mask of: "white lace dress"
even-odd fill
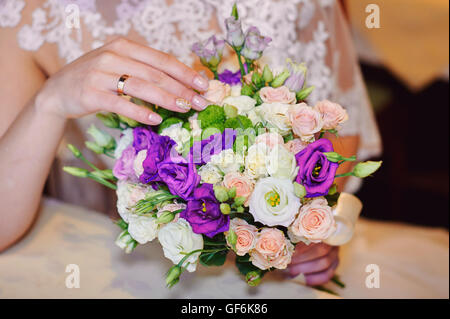
[[[45,49],[57,51],[59,58],[54,62],[57,70],[85,53],[102,45],[117,36],[125,36],[155,48],[172,54],[185,63],[195,67],[195,58],[190,51],[192,43],[206,38],[212,34],[224,34],[225,28],[223,21],[230,13],[234,1],[229,0],[30,0],[0,0],[0,27],[18,29],[17,42],[22,49],[30,51],[44,50],[45,44],[51,44]],[[308,83],[316,88],[309,98],[310,105],[325,98],[338,102],[348,110],[350,119],[342,130],[341,135],[360,135],[359,159],[380,155],[381,147],[380,138],[358,65],[349,32],[338,3],[332,0],[240,0],[237,5],[245,27],[252,25],[259,27],[263,34],[271,37],[273,41],[265,54],[271,67],[281,66],[288,57],[297,62],[305,62],[308,66]],[[57,167],[52,174],[51,187],[57,197],[105,211],[113,206],[100,203],[98,191],[94,191],[91,183],[83,183],[83,187],[74,187],[75,179],[59,173]],[[87,125],[93,122],[93,117],[87,117],[70,124],[63,143],[72,142],[79,146],[83,145],[83,133]],[[60,165],[71,161],[67,153],[59,152]],[[79,28],[73,17],[79,9],[80,23]]]

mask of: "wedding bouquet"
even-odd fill
[[[367,177],[380,167],[381,162],[359,162],[350,173],[335,175],[339,165],[346,161],[355,161],[356,157],[346,158],[333,151],[332,143],[324,137],[327,132],[338,135],[339,127],[349,118],[344,108],[327,100],[319,102],[313,107],[306,105],[305,100],[314,88],[306,85],[307,67],[288,60],[285,69],[275,75],[268,65],[261,69],[258,61],[271,39],[260,34],[258,28],[252,26],[244,33],[235,6],[232,14],[226,21],[227,33],[226,40],[218,40],[214,35],[204,42],[194,44],[192,49],[215,76],[204,96],[211,104],[202,112],[175,113],[133,98],[134,103],[148,106],[161,115],[163,122],[157,127],[150,127],[113,113],[97,115],[107,127],[121,129],[121,136],[117,141],[108,134],[92,126],[87,132],[95,139],[85,143],[88,148],[98,154],[104,154],[116,159],[113,170],[100,170],[87,160],[75,146],[69,145],[74,155],[88,164],[93,170],[65,166],[64,171],[77,176],[90,178],[118,191],[117,209],[121,217],[117,224],[122,230],[116,241],[117,245],[129,254],[138,244],[142,245],[157,239],[163,248],[164,256],[175,264],[167,273],[166,282],[169,287],[175,285],[184,271],[193,272],[199,263],[206,266],[222,266],[229,252],[236,254],[236,266],[250,285],[257,285],[267,271],[286,268],[290,262],[296,243],[301,242],[308,244],[326,241],[336,234],[337,226],[334,211],[339,195],[334,179],[345,176]],[[218,69],[225,43],[236,53],[240,69],[237,73],[227,70],[219,74]]]

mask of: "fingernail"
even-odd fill
[[[178,98],[177,100],[176,98],[176,106],[184,110],[189,111],[191,109],[191,105],[190,102],[182,98]]]
[[[150,113],[148,117],[149,121],[153,123],[151,124],[157,125],[161,123],[162,121],[162,120],[161,116],[156,113]]]
[[[198,95],[195,95],[192,99],[192,104],[197,107],[203,110],[204,109],[206,108],[208,104],[207,100]]]
[[[200,76],[196,76],[193,82],[196,87],[201,90],[207,90],[209,86],[209,82],[204,78]]]

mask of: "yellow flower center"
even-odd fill
[[[204,202],[202,205],[203,206],[202,211],[205,212],[206,212],[206,206]]]
[[[280,196],[277,192],[273,191],[268,193],[267,193],[265,197],[267,203],[273,207],[275,207],[279,205],[281,200],[280,197]]]

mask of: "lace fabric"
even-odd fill
[[[192,43],[206,38],[212,34],[225,35],[224,19],[230,14],[234,1],[222,0],[28,0],[0,0],[0,27],[18,27],[17,40],[22,49],[30,51],[39,51],[45,43],[55,44],[62,62],[60,68],[93,49],[100,47],[115,36],[125,36],[159,50],[170,53],[188,65],[194,65],[195,58],[190,51]],[[305,62],[308,67],[308,85],[314,85],[315,89],[307,101],[312,105],[323,99],[330,99],[343,105],[349,113],[350,119],[343,127],[341,135],[360,135],[359,159],[380,155],[381,143],[374,117],[358,65],[349,31],[338,3],[333,0],[239,0],[238,6],[244,29],[251,25],[257,25],[263,34],[270,36],[274,40],[265,52],[265,62],[275,68],[283,66],[287,57],[298,62]],[[76,4],[80,12],[81,28],[71,28],[66,25],[69,4]],[[83,130],[92,120],[92,116],[78,121],[79,126]],[[26,11],[32,14],[22,14]]]

